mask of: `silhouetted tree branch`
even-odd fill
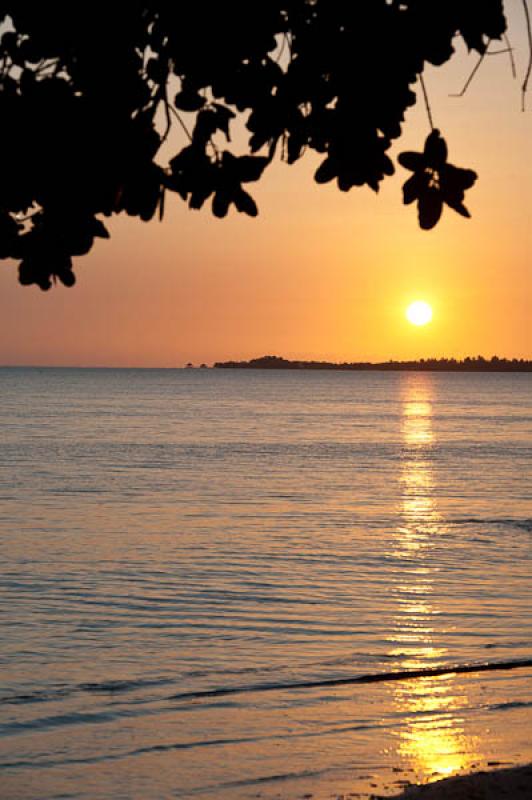
[[[165,192],[175,192],[194,210],[210,201],[213,215],[224,218],[231,206],[253,217],[258,211],[247,185],[259,180],[280,146],[281,156],[291,165],[310,149],[323,156],[314,178],[319,184],[335,180],[342,192],[365,184],[377,192],[383,179],[395,171],[387,150],[400,135],[406,109],[416,102],[415,88],[427,64],[439,66],[451,57],[457,35],[482,57],[490,40],[502,39],[506,26],[501,0],[466,3],[461,0],[283,0],[227,0],[223,3],[127,2],[36,3],[25,0],[0,1],[0,112],[3,124],[0,152],[0,257],[18,259],[20,283],[49,288],[54,280],[73,285],[72,257],[89,252],[96,237],[109,236],[100,217],[123,212],[147,221],[163,210]],[[444,203],[465,216],[464,191],[472,185],[477,175],[447,163],[447,147],[438,130],[432,130],[421,154],[405,153],[398,160],[414,173],[404,186],[405,202],[417,201],[421,227],[430,228],[438,222]],[[188,142],[165,163],[161,163],[160,147],[168,141],[174,118],[187,134]],[[238,153],[231,142],[231,125],[239,117],[249,132],[248,151]]]
[[[527,0],[523,0],[523,4],[527,33],[529,49],[529,58],[526,72],[522,87],[522,110],[525,111],[526,94],[530,77],[532,70],[532,27],[530,15],[528,7]]]

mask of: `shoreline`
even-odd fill
[[[468,774],[449,777],[427,784],[407,786],[400,794],[385,797],[378,794],[371,795],[371,800],[504,800],[529,800],[532,796],[532,763],[528,764],[473,772]]]

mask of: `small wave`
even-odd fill
[[[499,711],[510,710],[520,708],[528,708],[532,707],[532,702],[520,701],[509,701],[501,703],[491,705],[487,708],[491,711]]]
[[[62,767],[66,765],[92,765],[112,761],[117,761],[139,756],[165,752],[189,750],[199,748],[226,747],[230,745],[253,744],[274,740],[285,740],[317,738],[359,731],[371,730],[378,727],[384,727],[380,722],[373,724],[361,724],[346,726],[333,726],[332,728],[315,731],[306,731],[284,735],[276,733],[243,737],[234,737],[155,744],[135,749],[112,753],[106,752],[97,755],[68,758],[44,758],[31,760],[22,760],[0,763],[1,768],[22,769],[36,769]]]
[[[174,683],[176,679],[161,678],[159,679],[135,680],[115,680],[84,683],[73,685],[63,685],[52,688],[37,690],[21,694],[5,695],[0,697],[0,704],[19,705],[33,703],[50,702],[67,698],[82,692],[93,693],[124,693],[147,688],[168,685]]]
[[[162,679],[132,680],[117,680],[89,683],[84,683],[80,684],[76,687],[78,691],[82,691],[96,693],[110,693],[134,691],[133,690],[165,685],[172,683],[172,679]]]
[[[111,761],[115,761],[147,754],[191,749],[201,747],[223,746],[258,742],[276,737],[270,736],[223,738],[218,739],[153,745],[132,750],[127,750],[121,753],[106,753],[99,755],[72,758],[50,759],[35,761],[19,760],[21,761],[6,762],[0,765],[4,768],[20,769],[37,768],[50,768],[67,765],[88,765]]]
[[[372,653],[360,651],[330,659],[313,659],[301,661],[296,664],[287,662],[253,667],[232,667],[195,669],[184,672],[182,677],[189,678],[204,678],[221,675],[257,675],[271,673],[278,673],[309,670],[309,668],[316,667],[323,669],[327,667],[337,667],[349,665],[352,667],[373,661],[392,660],[397,658],[396,654],[391,655],[384,653]]]
[[[522,530],[528,532],[532,532],[532,519],[528,518],[519,519],[513,518],[487,518],[465,517],[463,518],[450,519],[448,524],[461,525],[468,525],[491,526],[512,528]]]
[[[436,677],[448,674],[462,674],[502,670],[509,670],[532,667],[532,659],[499,662],[486,662],[466,664],[459,664],[389,672],[357,675],[358,676],[284,683],[266,683],[216,688],[179,693],[168,698],[168,700],[193,700],[231,695],[251,693],[334,687],[416,679],[426,677]]]
[[[0,697],[0,704],[20,704],[46,702],[67,697],[75,691],[71,688],[60,688],[44,690],[37,690],[22,694],[5,695]]]
[[[261,776],[254,778],[245,778],[238,780],[198,788],[194,790],[189,790],[189,794],[193,794],[214,793],[223,789],[258,786],[272,782],[278,783],[279,782],[309,778],[315,778],[336,771],[335,767],[312,770],[305,770]]]
[[[75,725],[96,724],[104,722],[111,722],[118,718],[116,714],[106,711],[89,713],[70,713],[60,714],[35,720],[32,720],[8,723],[4,725],[0,725],[0,733],[6,735],[13,735],[31,730],[47,730],[59,727]],[[134,716],[128,712],[127,716]]]

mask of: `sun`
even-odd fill
[[[424,301],[416,301],[411,303],[406,310],[406,316],[409,322],[417,326],[423,326],[431,321],[433,315],[431,306]]]

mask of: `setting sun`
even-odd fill
[[[423,301],[416,301],[409,305],[406,311],[406,316],[409,322],[415,325],[420,326],[427,324],[432,320],[432,309],[430,305]]]

